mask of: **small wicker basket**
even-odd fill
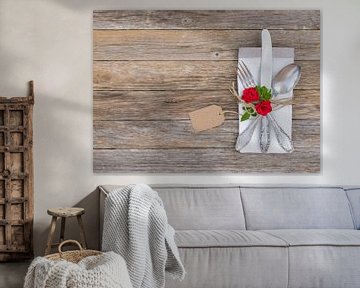
[[[74,240],[66,240],[61,243],[58,248],[58,253],[56,253],[45,256],[47,259],[56,261],[57,260],[65,260],[70,262],[77,263],[83,259],[89,256],[94,256],[103,254],[102,253],[102,252],[94,250],[85,250],[78,241]],[[66,244],[70,244],[68,243],[76,244],[79,248],[79,250],[69,251],[62,251],[62,247]]]

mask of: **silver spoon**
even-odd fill
[[[280,94],[285,94],[293,90],[299,81],[301,76],[301,67],[298,65],[294,63],[288,65],[281,69],[273,79],[272,84],[273,92],[273,96],[275,97]]]
[[[299,81],[301,76],[301,67],[294,63],[288,65],[281,69],[273,79],[272,85],[273,91],[273,98],[280,94],[285,94],[293,90]],[[293,147],[292,142],[290,138],[287,133],[283,130],[277,122],[270,113],[266,117],[270,120],[269,123],[273,128],[278,142],[281,147],[287,152],[293,151]]]

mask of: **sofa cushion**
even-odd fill
[[[237,288],[243,287],[254,288],[287,288],[288,280],[288,247],[209,247],[205,248],[179,248],[179,252],[186,271],[185,279],[182,282],[174,280],[169,276],[166,280],[166,288],[226,288],[230,287]]]
[[[289,250],[289,288],[302,288],[306,287],[327,288],[337,288],[341,287],[352,288],[360,288],[360,248],[357,246],[293,246],[288,248]]]
[[[358,288],[360,281],[360,231],[344,229],[332,230],[320,229],[318,230],[268,230],[264,232],[283,240],[289,244],[289,288],[317,287],[318,288],[334,288],[345,287]]]
[[[352,210],[354,218],[356,229],[360,229],[360,188],[354,188],[352,189],[347,189],[346,192],[351,205]]]
[[[200,187],[191,188],[186,187],[184,188],[154,188],[162,199],[167,213],[169,223],[177,230],[194,230],[198,229],[203,230],[225,230],[229,229],[240,230],[245,229],[245,223],[240,195],[240,191],[238,187],[232,188],[212,188]]]
[[[269,246],[276,246],[285,247],[289,245],[286,242],[278,238],[263,232],[257,231],[231,230],[184,230],[182,231],[176,231],[175,238],[176,244],[180,247],[230,247],[228,246],[236,247]]]
[[[282,187],[278,188],[245,188],[241,187],[241,195],[243,203],[247,229],[252,230],[281,229],[354,229],[354,224],[348,199],[345,192],[342,188],[286,188]]]
[[[298,230],[263,230],[263,232],[278,238],[286,242],[290,246],[320,246],[324,245],[339,246],[360,246],[360,231],[356,230],[340,229],[313,229],[315,230],[309,229],[303,230]]]

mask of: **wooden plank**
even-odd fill
[[[93,59],[96,60],[237,60],[239,47],[261,47],[261,38],[258,30],[158,30],[94,30],[93,35],[94,46],[93,49]],[[273,30],[271,33],[273,47],[291,47],[295,48],[295,60],[320,60],[320,30]]]
[[[0,197],[0,204],[4,204],[9,203],[14,204],[23,203],[27,201],[28,200],[23,197],[19,197],[17,198],[11,198],[10,200],[2,199]]]
[[[15,252],[19,253],[20,252],[29,252],[26,248],[26,246],[22,245],[14,245],[8,246],[4,245],[0,245],[0,251],[3,250],[9,252],[13,252],[11,253]]]
[[[320,153],[318,148],[316,151],[304,151],[296,150],[292,153],[282,154],[242,154],[231,148],[227,149],[204,149],[131,149],[93,150],[94,164],[94,172],[101,173],[105,172],[109,173],[128,172],[172,173],[183,172],[239,172],[248,173],[257,172],[288,173],[316,173],[320,172]]]
[[[0,220],[0,225],[6,225],[10,226],[17,225],[22,225],[26,224],[26,221],[24,220],[18,220],[6,219],[4,220]]]
[[[227,90],[211,91],[205,91],[181,90],[179,91],[169,90],[167,91],[94,91],[93,100],[93,120],[175,120],[188,119],[188,113],[194,110],[199,109],[207,105],[212,104],[221,105],[226,110],[232,110],[237,111],[237,103]]]
[[[269,29],[320,29],[320,10],[157,10],[103,10],[93,11],[93,28],[96,29],[213,29],[217,30],[224,29],[261,29],[266,26]]]
[[[4,104],[8,106],[8,104],[15,104],[14,108],[15,107],[20,107],[24,108],[25,106],[29,104],[29,97],[8,97],[0,96],[0,109],[3,109]],[[21,106],[22,104],[24,106]],[[18,106],[19,104],[20,106]],[[11,108],[11,105],[10,106]]]
[[[33,233],[34,211],[34,171],[33,148],[33,115],[34,95],[34,91],[33,80],[30,83],[30,89],[29,102],[30,104],[25,111],[26,115],[27,135],[24,135],[25,139],[25,144],[27,147],[27,153],[25,153],[25,160],[26,172],[27,176],[25,180],[24,192],[24,196],[27,200],[26,207],[26,217],[25,219],[27,223],[25,226],[25,236],[26,245],[29,250],[29,256],[32,257],[33,255]]]
[[[3,173],[2,172],[3,176],[8,177],[5,180],[5,199],[8,200],[12,198],[11,183],[9,178],[8,178],[11,174],[11,166],[10,164],[11,160],[10,155],[11,155],[9,151],[8,151],[3,154],[5,154],[5,158],[4,163],[5,165]],[[9,221],[10,220],[12,220],[11,209],[11,203],[7,202],[6,201],[5,209],[5,213],[6,225],[5,229],[6,237],[6,244],[7,246],[11,246],[13,241],[12,236],[12,227]],[[10,118],[8,105],[6,108],[5,106],[4,116],[4,120],[5,118],[4,124],[9,127]],[[6,133],[5,141],[5,145],[8,146],[9,144],[9,132]]]
[[[93,89],[96,90],[224,90],[231,86],[232,83],[236,81],[236,61],[94,61],[93,66]],[[302,77],[297,86],[297,89],[320,89],[320,61],[296,61],[302,68]]]
[[[9,146],[7,147],[0,147],[0,151],[3,152],[10,151],[8,152],[15,153],[22,153],[26,151],[26,147]],[[6,138],[11,139],[11,136],[10,135]]]
[[[177,148],[228,147],[232,147],[238,134],[238,122],[234,120],[227,121],[220,127],[197,134],[193,133],[192,127],[189,120],[181,121],[98,121],[94,122],[94,149],[105,148],[151,148],[162,149]]]
[[[30,251],[26,248],[24,249],[26,250],[16,251],[16,249],[12,250],[9,251],[12,253],[5,252],[0,254],[0,262],[4,262],[15,261],[25,260],[30,258],[29,255]],[[1,248],[0,246],[0,250],[2,250]],[[18,249],[22,249],[21,247]],[[23,253],[24,252],[26,253]]]
[[[94,121],[105,120],[187,120],[189,112],[199,109],[211,104],[221,105],[224,110],[237,111],[237,103],[227,90],[207,91],[179,90],[181,91],[94,91],[93,106],[93,117]],[[294,90],[293,119],[320,119],[320,90]],[[228,114],[226,119],[236,119],[237,115]]]
[[[178,121],[94,121],[94,149],[112,149],[119,148],[123,149],[138,148],[166,149],[177,148],[226,148],[233,147],[238,135],[238,120],[227,120],[222,126],[206,131],[199,133],[194,133],[191,124],[189,120],[182,120]],[[302,121],[298,120],[293,122],[293,135],[295,149],[310,150],[319,146],[320,134],[320,126],[318,122],[309,120]]]

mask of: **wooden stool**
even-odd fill
[[[57,247],[60,243],[64,241],[65,226],[66,222],[66,218],[73,217],[77,217],[78,222],[80,230],[81,243],[84,249],[87,247],[85,235],[84,227],[81,216],[85,213],[84,208],[72,207],[74,208],[51,208],[47,210],[47,213],[52,216],[51,224],[47,242],[47,246],[45,251],[45,255],[50,254],[52,247]],[[60,242],[55,244],[52,244],[54,234],[56,227],[58,217],[62,218],[61,219]]]

